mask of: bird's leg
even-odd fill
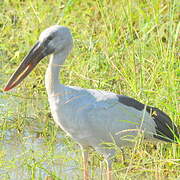
[[[88,153],[87,149],[85,149],[81,152],[83,152],[83,172],[84,180],[89,180],[88,169]]]
[[[109,168],[108,166],[107,173],[107,180],[112,180],[112,168]]]
[[[107,180],[112,180],[112,160],[107,160]]]

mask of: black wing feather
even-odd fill
[[[168,115],[162,111],[157,108],[149,106],[146,106],[140,102],[134,99],[127,96],[121,95],[117,95],[119,102],[127,106],[129,106],[141,111],[146,108],[146,111],[150,114],[154,121],[155,121],[156,125],[155,130],[156,128],[156,134],[153,135],[154,137],[163,141],[170,142],[176,142],[177,138],[180,138],[180,135],[176,126],[172,121]]]

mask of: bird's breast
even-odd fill
[[[49,100],[51,111],[53,117],[55,122],[68,134],[72,137],[76,139],[86,137],[84,136],[88,136],[88,132],[86,122],[86,115],[87,109],[91,107],[91,103],[89,102],[85,102],[85,100],[84,95],[78,96],[80,95],[68,96],[59,97],[61,96],[55,97],[53,97],[49,98]]]

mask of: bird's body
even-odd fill
[[[106,142],[113,142],[114,139],[118,146],[123,146],[129,143],[123,141],[123,136],[128,135],[135,135],[138,133],[137,129],[145,130],[145,136],[149,137],[149,139],[153,139],[153,136],[156,132],[155,127],[155,123],[151,116],[144,109],[140,111],[132,107],[126,105],[119,102],[119,96],[113,93],[109,92],[87,89],[76,87],[67,87],[63,87],[63,92],[53,94],[48,97],[53,117],[56,123],[66,132],[74,139],[84,146],[99,147],[101,143]],[[125,132],[128,128],[129,132]]]
[[[46,88],[51,111],[55,121],[65,132],[80,144],[82,148],[92,147],[103,154],[107,161],[109,169],[111,169],[112,157],[115,153],[113,149],[105,147],[108,145],[105,143],[115,143],[120,147],[132,144],[132,140],[139,132],[143,132],[144,138],[149,141],[158,140],[168,141],[170,142],[176,140],[174,135],[178,136],[177,128],[175,126],[167,115],[158,109],[143,104],[130,97],[115,94],[115,93],[92,89],[88,89],[72,86],[66,86],[60,83],[59,82],[59,72],[65,60],[72,48],[72,38],[69,29],[65,27],[56,25],[45,30],[40,36],[39,40],[24,60],[12,77],[5,88],[5,90],[9,90],[21,82],[31,71],[42,58],[52,53],[48,68],[46,72],[45,81]],[[84,178],[88,180],[87,171],[87,152],[83,152],[85,168]]]
[[[153,136],[156,132],[155,127],[155,123],[150,114],[146,112],[144,108],[140,111],[133,107],[128,106],[120,102],[120,98],[126,98],[127,101],[132,99],[125,96],[119,96],[115,93],[92,89],[86,89],[78,87],[71,86],[67,86],[60,84],[58,78],[54,79],[54,77],[60,77],[54,75],[59,73],[61,66],[57,65],[57,61],[61,58],[56,55],[56,57],[52,56],[47,70],[46,75],[45,82],[51,111],[54,119],[57,124],[68,134],[82,146],[85,147],[91,146],[98,150],[107,151],[111,151],[106,148],[102,150],[103,143],[116,141],[117,145],[122,146],[130,144],[130,141],[124,140],[126,135],[136,135],[139,129],[145,130],[145,136],[149,138],[149,139],[153,139]],[[51,84],[55,84],[52,86]],[[129,131],[125,130],[129,129]]]

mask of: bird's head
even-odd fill
[[[4,89],[4,91],[7,91],[18,85],[33,69],[43,58],[51,54],[56,54],[62,52],[62,51],[67,54],[70,52],[73,43],[72,38],[70,31],[67,27],[56,25],[55,25],[48,28],[41,33],[39,39],[36,44],[35,44],[27,55],[17,69],[13,75],[12,75]]]
[[[52,53],[58,53],[64,50],[68,51],[71,50],[72,46],[72,37],[70,31],[67,27],[56,25],[50,27],[45,30],[40,34],[39,41],[38,41],[40,46],[44,46],[45,49],[44,50],[46,55],[48,55]]]

